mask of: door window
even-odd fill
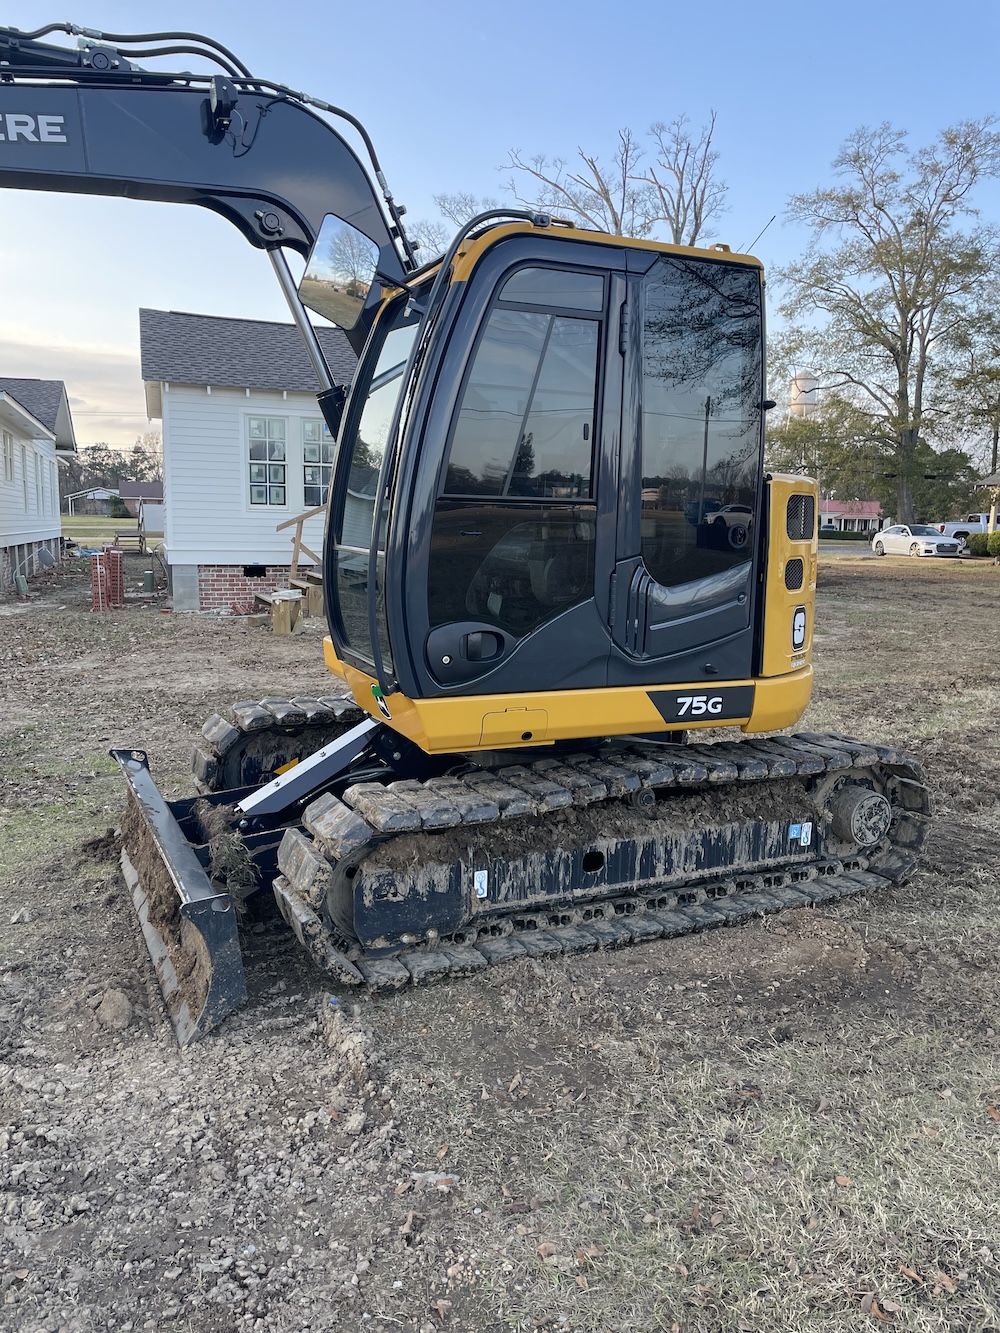
[[[664,256],[649,271],[642,284],[642,444],[641,551],[646,568],[658,584],[675,586],[705,580],[728,587],[735,567],[751,560],[761,452],[760,404],[762,391],[760,282],[757,269]]]
[[[344,639],[349,647],[367,659],[372,657],[368,612],[370,551],[373,540],[378,546],[375,567],[376,622],[383,662],[390,671],[392,661],[385,623],[383,578],[387,504],[386,496],[379,504],[378,481],[407,361],[417,330],[416,315],[406,315],[404,305],[395,318],[371,370],[366,391],[360,383],[354,392],[365,392],[361,413],[343,446],[346,451],[341,466],[346,468],[346,479],[337,526],[336,559],[336,592]],[[379,514],[378,531],[375,522],[376,508]]]
[[[481,334],[452,426],[442,492],[436,506],[429,571],[428,606],[431,627],[466,619],[484,620],[520,638],[567,607],[593,595],[595,511],[591,501],[601,320],[566,311],[600,311],[605,300],[602,275],[536,268],[519,269],[504,285]]]
[[[464,392],[452,439],[445,485],[445,494],[576,498],[589,497],[599,324],[592,320],[498,307],[491,315]]]

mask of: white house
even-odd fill
[[[54,560],[59,558],[61,531],[58,468],[58,457],[75,453],[76,445],[65,384],[61,381],[0,377],[0,593],[14,589],[16,575],[32,576],[46,560],[43,550]]]
[[[141,360],[148,415],[162,422],[165,500],[163,526],[175,610],[224,610],[249,604],[255,593],[287,585],[292,546],[290,531],[276,532],[276,525],[326,501],[334,448],[316,400],[317,382],[296,328],[289,324],[144,309],[140,311]],[[356,359],[342,332],[332,327],[317,332],[335,380],[350,382]],[[307,520],[303,534],[305,544],[318,553],[323,538],[323,515]]]

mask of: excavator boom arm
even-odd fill
[[[0,27],[0,187],[94,194],[201,205],[229,219],[255,247],[287,247],[305,255],[312,249],[325,214],[334,214],[360,231],[380,248],[379,269],[388,279],[402,280],[409,265],[409,250],[394,217],[388,219],[371,180],[351,146],[298,95],[233,74],[167,74],[140,69],[113,48],[101,47],[79,51],[26,39],[13,30]],[[385,185],[376,160],[375,175]],[[396,211],[386,190],[390,213]]]

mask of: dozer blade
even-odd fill
[[[237,928],[237,915],[231,896],[215,888],[149,773],[146,754],[138,750],[110,750],[129,782],[129,801],[122,823],[122,867],[177,1040],[182,1047],[204,1035],[247,999]]]

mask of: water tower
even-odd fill
[[[791,382],[789,402],[789,415],[795,418],[806,419],[813,415],[817,409],[819,384],[816,376],[812,371],[804,370],[796,373]]]

